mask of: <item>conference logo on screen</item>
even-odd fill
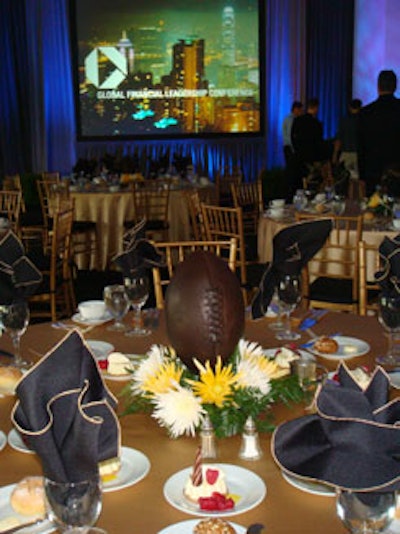
[[[93,49],[85,58],[85,73],[87,80],[100,89],[116,89],[126,77],[128,73],[128,66],[126,57],[120,53],[118,49],[114,47],[105,46],[101,46]],[[104,80],[100,82],[101,76],[101,63],[105,61],[110,63],[115,67],[112,71],[108,73]]]

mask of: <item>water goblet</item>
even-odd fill
[[[272,311],[276,313],[276,319],[268,325],[271,330],[278,331],[282,330],[286,327],[282,317],[282,308],[277,289],[275,290],[273,296],[271,300],[270,307]]]
[[[336,506],[337,514],[347,529],[353,534],[377,534],[384,531],[388,527],[395,517],[396,501],[396,491],[378,493],[378,492],[361,493],[338,489],[336,499]]]
[[[108,310],[114,318],[113,324],[106,328],[111,331],[119,331],[121,332],[126,330],[126,326],[122,322],[122,320],[128,312],[130,305],[130,301],[123,285],[114,284],[104,287],[103,294],[104,301]]]
[[[31,363],[24,360],[21,358],[20,343],[21,337],[25,332],[29,323],[29,317],[30,317],[28,304],[24,301],[19,301],[1,307],[1,320],[4,329],[10,337],[12,341],[14,349],[14,359],[13,366],[20,368],[30,367]]]
[[[124,281],[125,290],[128,296],[129,301],[134,311],[134,324],[133,328],[127,331],[125,335],[130,336],[143,336],[148,335],[152,332],[148,329],[143,327],[141,310],[148,298],[149,294],[149,282],[147,276],[135,276],[137,277],[125,278]]]
[[[281,277],[278,283],[277,289],[283,313],[285,317],[285,327],[283,330],[276,332],[276,338],[280,340],[296,340],[300,338],[300,334],[292,331],[290,317],[292,312],[300,302],[301,298],[301,284],[299,275],[291,274],[286,274]]]
[[[107,534],[104,530],[93,527],[97,520],[100,514],[102,506],[102,495],[100,479],[97,476],[91,479],[78,482],[58,482],[45,478],[44,483],[49,519],[56,524],[57,528],[62,532],[68,534]]]
[[[399,341],[400,329],[400,295],[392,293],[382,293],[379,298],[379,308],[378,319],[388,334],[388,346],[386,354],[377,358],[376,361],[381,365],[386,367],[393,368],[400,366],[400,345]]]

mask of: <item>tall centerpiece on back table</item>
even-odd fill
[[[147,356],[134,370],[130,384],[125,390],[125,413],[148,412],[174,437],[185,435],[195,435],[206,418],[210,420],[218,438],[241,433],[246,421],[250,417],[254,420],[259,431],[269,431],[273,429],[270,407],[275,402],[299,401],[303,395],[296,378],[290,375],[287,362],[268,358],[258,344],[246,341],[242,338],[244,330],[244,306],[241,288],[235,275],[223,260],[208,252],[196,251],[179,265],[166,293],[165,310],[169,346],[152,346]]]

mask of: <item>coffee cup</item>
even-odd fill
[[[79,313],[82,319],[89,320],[95,320],[104,317],[106,310],[104,301],[100,300],[90,300],[88,301],[81,302],[78,306]]]
[[[270,201],[270,206],[273,208],[283,208],[285,205],[285,199],[274,199]]]
[[[400,229],[400,218],[395,218],[392,220],[392,224],[395,229]]]

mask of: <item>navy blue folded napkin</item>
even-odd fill
[[[20,382],[16,391],[18,399],[12,411],[12,421],[28,444],[40,457],[44,475],[49,479],[61,482],[77,482],[98,476],[98,462],[119,456],[120,444],[120,426],[115,412],[116,400],[104,383],[92,352],[79,332],[74,330],[69,333],[26,374]]]
[[[124,277],[129,277],[142,273],[147,269],[157,266],[164,266],[165,263],[162,256],[157,249],[149,240],[145,239],[145,228],[146,220],[142,219],[137,225],[124,234],[123,239],[123,245],[124,251],[113,258],[113,262],[122,272]]]
[[[400,419],[400,399],[389,400],[389,377],[381,367],[376,368],[365,390],[355,380],[345,364],[341,363],[337,369],[338,381],[326,381],[315,398],[316,412],[284,423],[275,430],[272,441],[272,452],[275,460],[284,471],[292,475],[311,481],[320,482],[342,489],[361,492],[391,491],[400,489],[400,427],[398,423]]]
[[[42,280],[42,274],[25,254],[25,249],[18,237],[10,230],[0,238],[0,304],[6,305],[10,304],[14,301],[24,299],[34,294]]]
[[[329,218],[319,220],[305,221],[287,227],[283,229],[274,236],[272,245],[273,247],[273,257],[272,261],[268,266],[262,277],[258,291],[252,303],[252,317],[257,318],[261,317],[265,314],[267,310],[280,276],[283,274],[300,274],[301,270],[307,263],[320,249],[324,244],[330,233],[332,228],[332,222]]]

